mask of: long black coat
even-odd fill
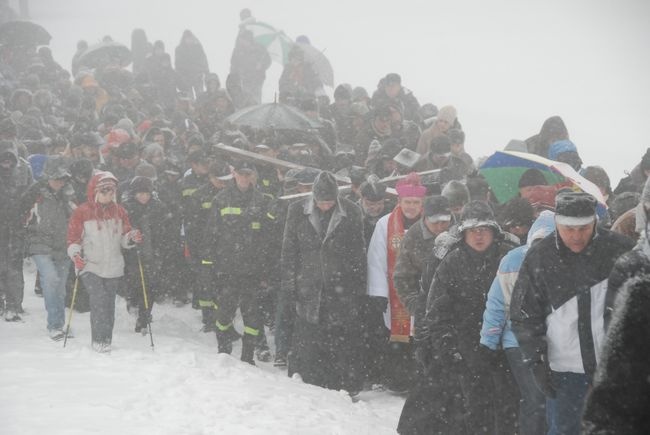
[[[650,426],[650,382],[650,351],[648,351],[648,342],[650,338],[650,275],[644,275],[631,281],[621,290],[596,374],[593,388],[587,400],[583,419],[584,433],[590,435],[639,434],[647,433]]]
[[[353,202],[339,197],[326,229],[321,227],[320,214],[311,196],[305,200],[290,205],[286,221],[281,258],[282,277],[281,284],[282,298],[295,303],[296,320],[289,358],[289,374],[300,373],[305,382],[333,389],[359,390],[362,382],[360,356],[361,348],[359,303],[366,290],[366,261],[361,210]]]
[[[352,202],[340,197],[327,229],[323,229],[321,234],[317,210],[311,196],[304,201],[292,204],[289,208],[285,226],[281,257],[282,279],[282,291],[295,301],[297,317],[313,324],[323,323],[339,316],[345,316],[366,291],[366,265],[361,210]],[[324,309],[332,319],[321,318]]]

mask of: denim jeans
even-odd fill
[[[591,379],[585,374],[566,372],[558,372],[552,371],[552,384],[556,392],[556,410],[555,412],[558,435],[579,435],[581,428],[581,419],[586,397]]]
[[[81,274],[81,278],[89,296],[91,314],[90,315],[92,342],[96,343],[111,344],[115,315],[115,302],[117,290],[120,284],[121,278],[103,278],[90,272]]]
[[[65,307],[66,283],[70,266],[70,261],[68,257],[55,258],[51,255],[33,255],[32,258],[38,270],[40,283],[42,288],[45,307],[47,314],[47,326],[48,330],[63,329],[65,321]]]
[[[519,347],[505,349],[505,353],[512,372],[519,389],[521,397],[519,411],[519,430],[521,435],[542,435],[546,433],[546,397],[539,389],[536,384],[532,371],[528,365],[524,363],[522,354]]]

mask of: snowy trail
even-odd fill
[[[27,277],[24,307],[27,313],[21,323],[0,322],[0,431],[3,435],[28,434],[311,434],[394,434],[404,399],[382,392],[363,392],[359,402],[353,403],[346,393],[318,388],[287,377],[285,372],[263,362],[254,367],[241,363],[237,358],[217,354],[214,335],[200,333],[200,313],[188,307],[177,308],[172,305],[157,305],[154,309],[154,327],[155,352],[150,349],[149,337],[133,333],[134,320],[126,311],[124,300],[118,297],[112,354],[97,354],[90,349],[89,313],[74,313],[72,327],[75,335],[63,350],[62,342],[53,342],[46,336],[43,300],[33,294],[33,274]],[[236,344],[233,355],[238,356],[241,348]]]

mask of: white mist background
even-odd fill
[[[586,165],[602,165],[608,172],[614,186],[640,159],[650,142],[650,2],[643,0],[465,0],[454,1],[382,0],[339,1],[261,0],[168,0],[30,0],[31,18],[48,29],[55,59],[68,69],[78,39],[97,42],[106,34],[129,46],[131,30],[143,27],[150,41],[161,39],[172,56],[184,29],[191,29],[202,42],[212,70],[225,82],[242,7],[249,7],[257,19],[281,29],[291,37],[306,34],[314,46],[325,51],[334,68],[336,82],[364,86],[371,95],[379,79],[389,72],[398,72],[405,86],[413,90],[420,103],[432,102],[438,106],[455,105],[467,136],[466,149],[476,158],[502,148],[511,138],[524,139],[538,132],[544,120],[551,115],[561,115]],[[282,68],[274,64],[267,75],[263,99],[272,101]]]

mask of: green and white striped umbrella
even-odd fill
[[[276,29],[270,25],[262,22],[253,22],[242,25],[243,29],[250,31],[253,35],[255,42],[265,48],[273,61],[285,65],[288,60],[288,54],[294,43],[283,31]]]

